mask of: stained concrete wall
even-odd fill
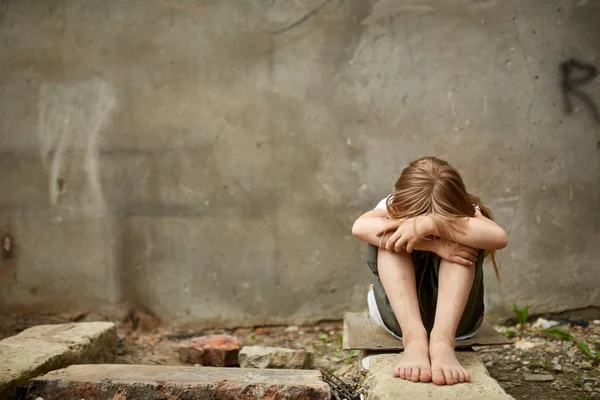
[[[460,169],[471,191],[481,195],[509,233],[510,245],[501,255],[503,285],[499,287],[490,273],[487,278],[493,316],[507,316],[509,303],[530,304],[533,312],[560,311],[600,305],[599,245],[599,127],[584,107],[568,117],[563,110],[557,65],[570,56],[593,63],[600,59],[600,4],[590,1],[394,0],[296,1],[204,0],[56,1],[4,0],[0,12],[0,234],[12,239],[0,262],[0,301],[2,310],[85,309],[111,313],[137,303],[172,321],[234,324],[293,322],[340,317],[343,311],[363,309],[369,275],[362,261],[364,247],[349,234],[353,220],[387,194],[402,167],[413,158],[430,154],[445,158]],[[598,99],[599,82],[593,82],[585,90]],[[284,29],[321,5],[320,10],[290,29]]]

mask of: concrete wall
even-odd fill
[[[344,311],[364,308],[369,274],[363,262],[363,246],[350,236],[352,220],[387,194],[402,167],[418,156],[431,154],[447,159],[461,170],[470,190],[481,195],[510,234],[510,245],[501,255],[504,284],[499,288],[490,272],[487,277],[493,316],[508,316],[510,303],[530,304],[533,312],[559,311],[599,305],[600,207],[599,127],[584,107],[569,117],[563,111],[557,64],[571,56],[589,62],[600,62],[600,4],[591,1],[395,0],[300,1],[198,0],[61,1],[3,0],[0,15],[0,235],[11,235],[13,248],[0,259],[0,307],[5,310],[85,309],[113,313],[134,302],[171,321],[234,324],[293,322],[340,317]],[[280,31],[322,4],[323,8],[299,25]],[[585,88],[600,101],[598,81]]]

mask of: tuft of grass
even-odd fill
[[[322,333],[319,335],[319,339],[323,341],[327,341],[329,339],[329,335],[326,333]]]
[[[251,333],[249,336],[250,340],[255,340],[256,338],[256,337],[255,333]]]
[[[529,305],[524,305],[523,309],[519,309],[516,304],[512,304],[512,310],[515,314],[520,325],[521,330],[522,329],[524,328],[529,316]]]
[[[509,339],[511,339],[515,337],[516,335],[517,334],[513,331],[511,330],[507,330],[509,331],[504,332],[504,336]]]
[[[577,345],[582,352],[588,356],[592,357],[591,350],[589,346],[586,342],[579,341],[578,340]]]
[[[578,341],[569,333],[557,327],[553,327],[542,330],[536,331],[534,333],[550,336],[556,339],[568,341],[575,343],[580,350],[587,356],[591,358],[594,362],[600,362],[600,352],[596,351],[594,355],[589,345],[589,344],[583,341]]]
[[[345,359],[345,363],[348,364],[350,364],[353,358],[355,358],[358,354],[359,352],[356,350],[350,350],[349,354],[348,355]]]
[[[573,341],[573,336],[569,333],[563,330],[558,327],[552,327],[546,329],[535,331],[534,333],[552,337],[556,339],[569,341]]]
[[[595,354],[592,354],[592,351],[588,343],[581,341],[577,341],[576,343],[579,349],[586,355],[596,362],[600,362],[600,352],[596,350]]]

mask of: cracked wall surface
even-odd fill
[[[404,165],[423,154],[444,157],[461,171],[470,191],[483,197],[509,235],[509,247],[500,253],[502,285],[497,284],[490,267],[486,278],[492,317],[508,316],[510,303],[529,304],[532,314],[599,306],[600,210],[600,126],[583,103],[575,99],[575,113],[565,114],[558,65],[570,57],[596,65],[600,60],[600,4],[590,1],[416,1],[371,0],[249,1],[144,0],[118,1],[65,0],[49,3],[7,0],[0,10],[0,189],[0,230],[8,247],[0,261],[0,311],[83,309],[112,314],[134,304],[175,322],[228,324],[295,323],[340,317],[344,311],[365,309],[369,273],[363,262],[364,247],[350,236],[354,219],[386,196]],[[600,84],[596,79],[581,89],[600,102]]]

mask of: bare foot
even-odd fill
[[[429,360],[429,351],[427,339],[426,337],[418,340],[414,340],[404,344],[405,347],[400,360],[394,369],[394,376],[402,379],[409,380],[413,382],[430,382],[432,377],[431,368]]]
[[[429,349],[431,361],[432,377],[432,381],[437,385],[451,385],[470,381],[470,377],[468,373],[462,366],[455,356],[454,347],[454,338],[442,337],[435,337],[432,332]]]

